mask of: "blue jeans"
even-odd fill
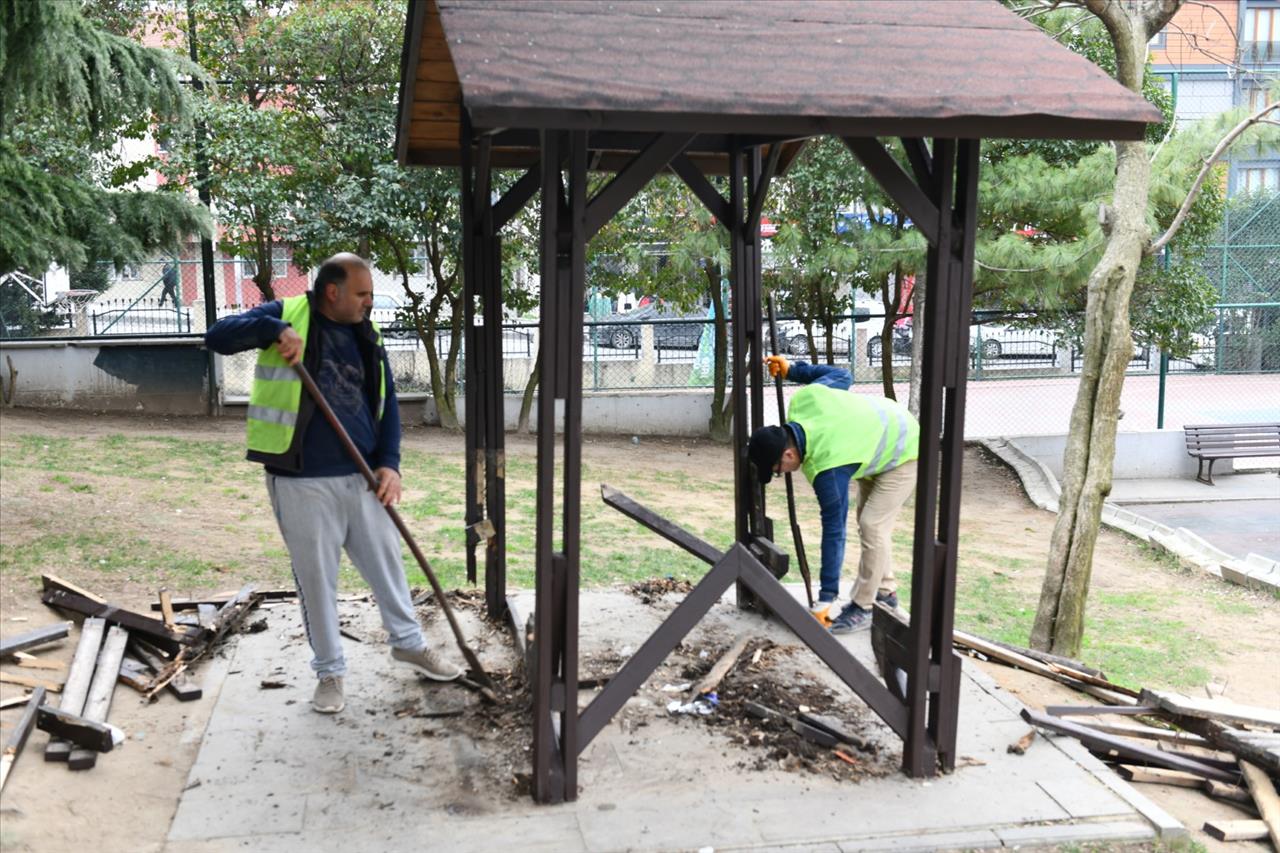
[[[838,597],[841,574],[846,543],[846,532],[850,483],[857,465],[846,465],[820,472],[814,479],[812,485],[820,507],[823,532],[821,547],[821,567],[819,601],[831,601]]]

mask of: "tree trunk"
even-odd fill
[[[711,410],[708,424],[710,437],[714,442],[727,443],[732,440],[732,406],[726,403],[727,357],[728,326],[721,286],[721,271],[718,264],[708,263],[705,268],[715,315],[713,373]]]
[[[926,276],[922,271],[915,276],[912,294],[912,354],[910,371],[908,407],[910,412],[918,418],[920,413],[922,382],[923,350],[924,343],[923,334],[925,313],[927,309],[927,287]]]
[[[540,351],[535,356],[533,369],[527,381],[523,394],[517,425],[517,431],[526,434],[530,432],[530,419],[535,393],[540,381],[540,370],[541,364]]]
[[[1082,645],[1086,601],[1102,506],[1111,489],[1120,395],[1133,348],[1129,322],[1130,299],[1138,269],[1151,236],[1146,219],[1150,181],[1150,166],[1145,142],[1116,142],[1116,174],[1107,245],[1088,281],[1083,369],[1064,454],[1062,491],[1041,595],[1030,640],[1032,648],[1076,658]],[[1112,4],[1105,0],[1089,0],[1089,8],[1102,18],[1116,48],[1118,81],[1140,93],[1148,39],[1164,25],[1179,4]]]

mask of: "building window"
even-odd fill
[[[287,275],[289,263],[289,252],[287,247],[275,246],[272,250],[272,279],[284,279]],[[257,265],[255,260],[246,258],[241,260],[244,278],[253,278],[257,273]]]
[[[1243,43],[1243,59],[1247,62],[1269,62],[1280,61],[1280,7],[1274,6],[1248,8],[1245,12]]]
[[[1167,28],[1161,30],[1150,39],[1149,44],[1149,48],[1162,50],[1167,49]]]
[[[1273,93],[1271,89],[1262,87],[1255,87],[1247,90],[1247,108],[1250,113],[1255,113],[1261,110],[1265,107],[1277,102],[1277,95]]]
[[[1239,169],[1237,180],[1237,191],[1247,193],[1257,192],[1265,190],[1275,192],[1280,190],[1280,166],[1270,166],[1246,167]]]

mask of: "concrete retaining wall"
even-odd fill
[[[1196,460],[1186,454],[1185,436],[1181,428],[1155,431],[1117,433],[1113,475],[1117,479],[1133,479],[1187,477],[1194,478],[1197,470]],[[1066,435],[1010,436],[1007,441],[1016,445],[1023,451],[1048,468],[1060,482],[1063,474],[1063,455],[1066,444]],[[1219,460],[1216,471],[1231,471],[1230,460]]]
[[[198,415],[207,413],[207,354],[195,340],[179,339],[54,341],[8,342],[0,345],[0,375],[5,403],[18,406],[41,408],[71,408],[98,411],[145,411],[168,414]]]

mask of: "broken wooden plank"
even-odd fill
[[[1036,735],[1036,731],[1033,727],[1017,741],[1008,745],[1006,751],[1011,754],[1022,755],[1029,749]]]
[[[144,642],[136,639],[131,642],[130,647],[142,664],[157,676],[164,671],[171,662],[162,657],[158,651]],[[183,702],[197,700],[202,697],[202,688],[189,680],[184,673],[180,673],[167,683],[166,687],[178,700]]]
[[[0,672],[0,682],[13,684],[35,689],[40,688],[52,693],[61,693],[64,689],[64,683],[43,680],[29,675],[18,673],[6,673]]]
[[[1024,720],[1039,727],[1074,737],[1091,750],[1112,753],[1129,762],[1136,761],[1161,767],[1194,773],[1204,778],[1234,783],[1239,777],[1238,773],[1225,770],[1216,766],[1149,748],[1117,736],[1110,735],[1052,716],[1024,708],[1020,713]]]
[[[1127,765],[1118,765],[1117,774],[1127,781],[1138,783],[1162,784],[1176,787],[1193,788],[1201,788],[1205,780],[1194,774],[1166,769]]]
[[[1240,704],[1222,699],[1202,699],[1186,696],[1168,691],[1144,690],[1142,692],[1142,703],[1156,706],[1169,713],[1190,717],[1215,720],[1220,722],[1251,725],[1273,729],[1280,729],[1280,710]]]
[[[122,659],[120,672],[118,676],[118,681],[140,692],[144,693],[149,689],[149,685],[153,675],[151,670],[142,662],[126,654]]]
[[[67,667],[66,663],[59,661],[44,659],[22,652],[16,652],[13,656],[14,660],[19,667],[44,670],[65,671]]]
[[[744,633],[739,635],[702,678],[692,687],[692,694],[696,697],[715,692],[720,683],[732,668],[745,649],[751,638],[750,634]]]
[[[33,694],[23,694],[25,695],[13,696],[0,701],[0,710],[2,710],[27,703]]]
[[[16,636],[0,640],[0,658],[9,657],[26,650],[61,640],[67,636],[73,623],[69,621],[64,621],[45,626]]]
[[[1241,761],[1241,767],[1245,782],[1252,796],[1261,818],[1265,823],[1273,846],[1280,852],[1280,796],[1267,774],[1258,767],[1246,761]]]
[[[176,626],[171,594],[167,588],[161,588],[158,593],[160,609],[165,627],[172,631]]]
[[[1045,713],[1055,717],[1078,716],[1093,716],[1110,714],[1123,715],[1158,715],[1162,713],[1160,709],[1154,706],[1147,705],[1113,706],[1108,705],[1102,706],[1052,705],[1046,705]]]
[[[1216,799],[1253,806],[1253,799],[1247,788],[1241,785],[1232,785],[1212,780],[1202,780],[1202,790],[1209,796]]]
[[[41,600],[52,606],[98,618],[144,636],[167,651],[176,651],[179,647],[196,642],[197,638],[187,633],[168,630],[161,621],[108,603],[90,600],[80,595],[56,589],[44,592]]]
[[[1203,831],[1211,837],[1220,841],[1249,841],[1266,839],[1268,835],[1268,825],[1262,820],[1217,820],[1204,822]]]
[[[1208,743],[1206,739],[1193,733],[1145,725],[1092,720],[1079,721],[1079,724],[1102,732],[1164,742],[1194,746],[1202,746]]]
[[[875,748],[866,739],[848,732],[843,726],[841,721],[831,716],[814,714],[810,712],[800,711],[798,717],[801,721],[818,729],[825,731],[840,741],[853,746],[862,751],[869,751]]]
[[[836,747],[840,742],[835,736],[821,729],[806,723],[781,711],[769,707],[749,699],[743,706],[749,715],[762,719],[775,719],[783,722],[799,735],[823,747]]]
[[[202,605],[217,609],[236,599],[240,591],[225,591],[201,598],[176,598],[171,600],[171,605],[175,611],[192,610],[198,610]],[[279,589],[259,590],[255,589],[254,594],[264,601],[284,600],[298,597],[295,589]],[[160,601],[150,603],[150,609],[157,612],[161,611]]]
[[[92,592],[52,574],[42,574],[42,591],[47,592],[53,590],[58,590],[83,597],[98,603],[106,604],[106,601]]]
[[[1242,760],[1247,760],[1274,775],[1280,775],[1280,733],[1253,731],[1234,727],[1215,720],[1205,720],[1199,729],[1214,746],[1229,751]]]
[[[129,635],[124,629],[113,626],[108,632],[101,651],[82,715],[87,720],[102,723],[106,722]],[[72,750],[68,758],[68,767],[73,770],[90,769],[96,764],[97,751],[82,748]]]
[[[86,719],[79,715],[60,710],[45,704],[39,706],[37,712],[37,727],[73,744],[102,752],[109,752],[114,746],[112,731],[107,725]]]
[[[1059,664],[1042,662],[977,636],[955,629],[953,635],[955,644],[978,652],[997,661],[1071,686],[1115,704],[1133,704],[1133,699],[1137,694],[1127,688],[1112,683],[1089,673],[1070,669]]]
[[[105,633],[106,623],[99,618],[86,618],[82,624],[80,638],[69,670],[66,688],[63,692],[59,705],[60,709],[77,715],[83,710],[102,640]],[[63,740],[51,739],[44,751],[45,761],[64,761],[70,756],[71,745]]]
[[[27,707],[14,730],[12,731],[0,757],[0,789],[2,789],[34,726],[38,707],[44,702],[45,692],[42,688],[38,688],[29,696]]]

